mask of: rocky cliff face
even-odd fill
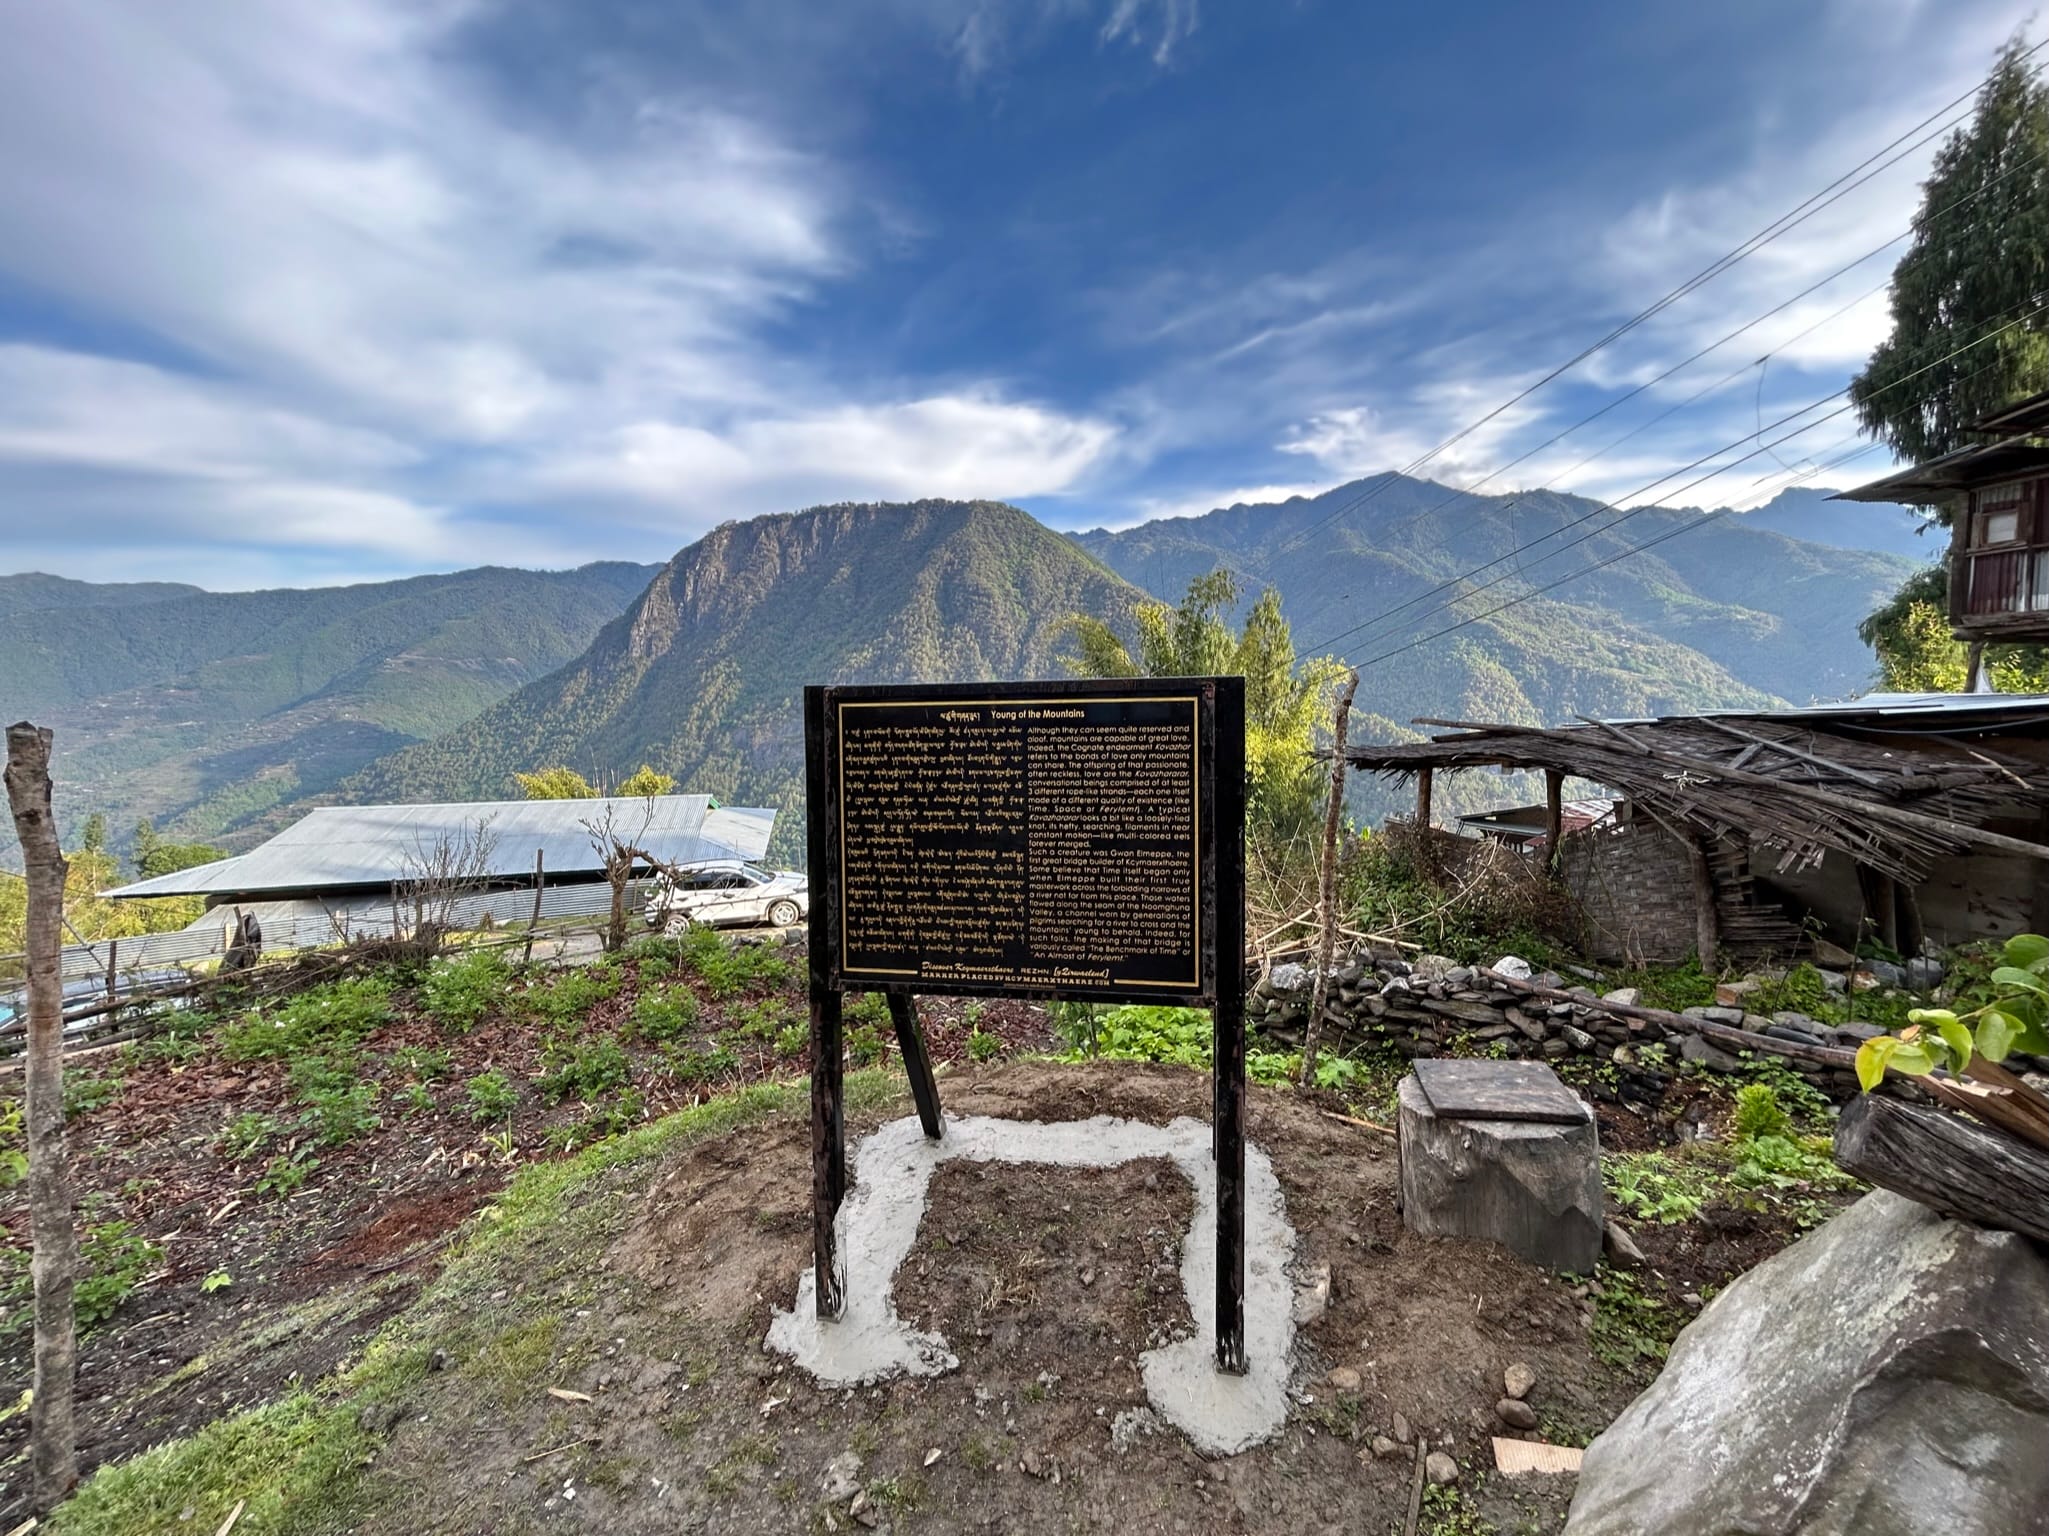
[[[354,800],[452,798],[506,793],[511,772],[558,761],[603,778],[628,773],[643,760],[722,800],[783,806],[779,851],[785,857],[798,842],[802,756],[800,701],[805,684],[1063,677],[1068,618],[1082,612],[1122,625],[1144,595],[1025,513],[1000,503],[923,501],[909,504],[844,504],[723,525],[674,557],[627,612],[604,629],[582,657],[447,735],[377,763],[345,789]]]

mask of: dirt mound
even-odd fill
[[[1396,1216],[1393,1142],[1385,1135],[1329,1117],[1298,1095],[1254,1092],[1247,1133],[1273,1160],[1298,1237],[1296,1280],[1309,1305],[1297,1337],[1292,1411],[1279,1437],[1238,1457],[1208,1461],[1147,1412],[1135,1357],[1151,1342],[1189,1326],[1175,1271],[1190,1209],[1186,1181],[1144,1161],[1097,1172],[953,1163],[938,1172],[916,1249],[896,1277],[897,1306],[909,1320],[945,1333],[963,1363],[946,1377],[827,1392],[760,1347],[772,1308],[790,1305],[809,1254],[809,1127],[789,1112],[681,1150],[615,1190],[616,1223],[593,1222],[587,1252],[556,1243],[545,1271],[470,1280],[450,1370],[423,1376],[372,1476],[395,1501],[408,1486],[446,1489],[432,1509],[408,1504],[409,1530],[550,1530],[1315,1531],[1400,1530],[1410,1502],[1415,1450],[1375,1457],[1370,1442],[1403,1426],[1457,1457],[1480,1507],[1505,1517],[1503,1488],[1478,1489],[1504,1366],[1523,1361],[1538,1378],[1530,1400],[1546,1426],[1578,1435],[1608,1419],[1634,1390],[1592,1359],[1580,1305],[1567,1284],[1488,1246],[1415,1239]],[[948,1110],[1047,1121],[1116,1114],[1155,1123],[1207,1112],[1208,1078],[1176,1069],[1031,1063],[957,1072],[942,1084]],[[1563,1500],[1556,1490],[1515,1493],[1531,1529],[1555,1529]],[[852,1136],[907,1111],[902,1102],[850,1116]]]

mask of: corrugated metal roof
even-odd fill
[[[613,814],[618,831],[661,859],[676,863],[735,857],[757,860],[765,855],[777,812],[772,808],[713,807],[708,795],[655,796],[652,822],[644,823],[649,802],[639,798],[482,802],[318,808],[258,848],[237,857],[142,881],[105,894],[118,897],[306,892],[385,886],[415,876],[423,858],[444,838],[457,837],[483,819],[495,841],[485,874],[498,879],[531,879],[537,850],[549,876],[598,872],[602,864],[581,822]]]
[[[2049,715],[2049,695],[1985,693],[1890,693],[1880,692],[1845,701],[1768,709],[1725,709],[1690,711],[1669,716],[1609,717],[1600,723],[1610,725],[1645,725],[1661,720],[1708,718],[1775,720],[1790,719],[1896,719],[2014,715]],[[1584,728],[1584,722],[1563,724],[1560,729]]]
[[[1828,499],[1861,502],[1918,502],[1950,496],[1985,485],[2042,474],[2049,469],[2049,450],[2026,443],[2004,442],[1963,448],[1856,488],[1833,495]]]

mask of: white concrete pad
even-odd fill
[[[949,1116],[942,1142],[927,1141],[915,1116],[883,1125],[854,1149],[851,1188],[835,1224],[846,1277],[847,1310],[839,1321],[822,1324],[815,1316],[813,1272],[805,1267],[793,1311],[776,1313],[766,1341],[827,1386],[853,1386],[901,1374],[935,1376],[959,1366],[944,1337],[908,1327],[893,1308],[893,1276],[916,1242],[934,1168],[950,1159],[1099,1169],[1150,1158],[1168,1158],[1187,1176],[1195,1194],[1192,1224],[1183,1241],[1181,1275],[1195,1329],[1191,1336],[1139,1356],[1144,1384],[1153,1408],[1203,1450],[1233,1455],[1273,1435],[1284,1423],[1294,1330],[1293,1295],[1288,1273],[1296,1241],[1269,1158],[1249,1143],[1246,1150],[1246,1375],[1220,1373],[1214,1366],[1216,1184],[1208,1124],[1185,1116],[1162,1128],[1114,1116],[1045,1124],[979,1116]]]

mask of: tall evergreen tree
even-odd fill
[[[1895,269],[1891,288],[1892,330],[1849,389],[1863,427],[1906,459],[1921,462],[1965,445],[1964,425],[2049,385],[2049,314],[2042,314],[1963,355],[1944,362],[1947,355],[2026,314],[2049,298],[2049,88],[2035,78],[2021,36],[2007,42],[1977,101],[1972,121],[1943,143],[1926,184],[1911,247]]]

